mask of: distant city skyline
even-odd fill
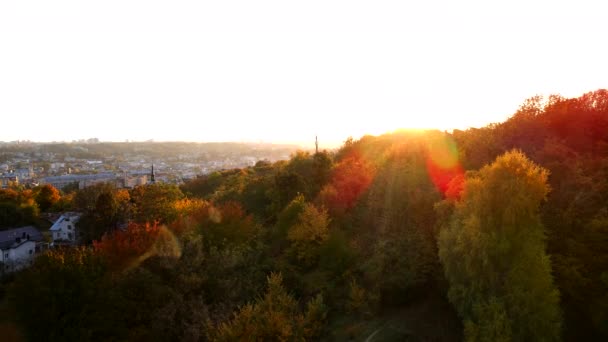
[[[69,1],[8,2],[0,4],[0,116],[3,120],[0,141],[28,140],[46,142],[97,138],[103,141],[219,141],[292,143],[314,148],[314,137],[318,134],[321,148],[338,145],[350,136],[357,138],[365,134],[379,134],[401,128],[463,129],[506,120],[528,97],[558,93],[571,98],[608,86],[608,50],[602,42],[608,29],[604,6],[600,1],[514,1],[499,3],[480,1],[436,1],[413,4],[400,1],[361,2],[353,1],[309,1],[301,3],[278,1],[197,2],[164,3],[138,0],[93,2]]]

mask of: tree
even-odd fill
[[[314,154],[313,159],[313,170],[312,181],[313,187],[311,196],[315,196],[325,184],[329,182],[331,176],[331,172],[333,165],[333,161],[330,154],[326,151],[322,151]]]
[[[218,206],[209,206],[206,210],[205,214],[200,222],[200,232],[206,242],[206,247],[210,247],[223,248],[227,246],[231,246],[245,244],[253,240],[258,232],[259,228],[250,215],[246,215],[242,208],[238,203],[232,202],[228,202]]]
[[[112,184],[106,183],[100,183],[81,190],[74,196],[74,204],[77,210],[81,211],[83,215],[77,224],[81,240],[86,243],[90,243],[95,240],[99,240],[105,233],[113,231],[117,229],[120,223],[125,223],[130,214],[131,205],[128,194],[125,190],[116,190]]]
[[[319,201],[328,208],[331,213],[337,216],[341,215],[354,206],[362,194],[366,191],[373,181],[375,173],[373,166],[369,163],[358,153],[353,153],[339,162],[333,169],[330,183],[320,190]]]
[[[131,200],[134,205],[134,214],[133,219],[139,223],[152,222],[156,221],[167,224],[172,222],[177,218],[178,212],[175,206],[176,201],[183,198],[183,194],[178,187],[168,184],[158,183],[152,185],[140,186],[133,189],[130,194]]]
[[[281,210],[299,194],[305,195],[306,187],[305,179],[297,173],[283,170],[280,170],[275,176],[273,192],[274,209],[277,211]]]
[[[143,224],[142,225],[131,223],[125,231],[119,230],[110,233],[106,233],[99,241],[95,241],[93,245],[96,253],[104,257],[110,269],[117,271],[122,271],[137,264],[141,261],[142,257],[148,257],[155,254],[153,250],[153,245],[158,242],[161,231],[157,225]]]
[[[469,174],[465,182],[461,200],[454,202],[454,212],[448,225],[441,230],[439,238],[439,255],[450,287],[448,297],[465,323],[465,337],[467,341],[525,340],[554,341],[560,339],[561,318],[559,308],[559,293],[553,283],[550,261],[545,251],[545,231],[540,220],[539,207],[549,191],[547,184],[548,171],[532,163],[522,152],[512,151],[497,158],[495,162],[476,173]]]
[[[287,237],[291,243],[290,252],[300,264],[306,267],[311,267],[317,262],[319,254],[319,248],[327,239],[329,235],[328,225],[330,221],[326,209],[317,209],[313,204],[307,203],[298,217],[298,222],[289,229]]]
[[[13,189],[0,189],[0,228],[21,226],[28,224],[33,224],[38,217],[39,213],[39,209],[37,203],[35,202],[33,192],[30,190],[23,190],[17,191]]]
[[[278,274],[271,274],[267,279],[267,292],[254,303],[243,306],[234,316],[232,320],[222,323],[211,332],[211,339],[217,341],[237,341],[241,340],[254,341],[302,341],[319,339],[325,323],[326,313],[326,308],[320,295],[316,297],[308,303],[304,312],[300,312],[297,301],[284,289],[282,282],[282,276]]]
[[[38,257],[33,266],[24,271],[9,288],[8,297],[15,313],[17,322],[22,326],[29,340],[60,341],[89,341],[100,334],[111,335],[114,327],[104,325],[108,317],[103,316],[108,312],[109,300],[100,300],[106,293],[106,267],[104,261],[90,249],[79,248],[70,250],[58,250],[50,251]]]
[[[435,221],[434,204],[442,197],[427,167],[428,144],[425,136],[411,138],[406,144],[397,144],[385,153],[383,165],[379,166],[375,177],[360,206],[357,207],[359,214],[358,221],[363,259],[360,264],[366,283],[374,287],[372,292],[386,305],[400,304],[420,298],[420,292],[426,292],[439,270],[439,265],[433,231]]]
[[[61,197],[59,192],[56,188],[49,184],[44,185],[39,187],[35,189],[35,199],[41,211],[45,212],[51,208],[59,201]]]

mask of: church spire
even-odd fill
[[[315,150],[318,155],[319,150],[318,152],[318,138],[316,134],[315,136]]]
[[[152,163],[151,167],[150,182],[150,184],[155,184],[155,178],[154,167]]]

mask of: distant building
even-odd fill
[[[26,226],[24,227],[0,231],[0,261],[2,268],[0,273],[7,273],[19,270],[30,265],[33,261],[35,253],[40,249],[38,245],[42,240],[42,235],[34,226]]]
[[[133,188],[139,186],[144,185],[148,183],[148,176],[144,174],[143,175],[139,174],[129,175],[126,171],[124,174],[123,188]]]
[[[68,185],[77,183],[80,190],[90,186],[100,183],[109,182],[115,183],[118,179],[114,173],[99,173],[97,174],[89,174],[79,175],[71,174],[59,176],[55,176],[45,177],[41,179],[41,184],[49,184],[53,185],[56,189],[62,189]]]
[[[29,168],[24,168],[13,170],[12,173],[17,176],[21,179],[29,179],[34,177],[33,166],[32,168],[31,164]]]
[[[19,179],[16,175],[12,175],[8,174],[10,175],[5,175],[0,177],[0,188],[4,189],[8,188],[13,185],[18,185],[19,183]]]
[[[58,243],[76,244],[78,237],[76,225],[82,214],[73,212],[68,212],[61,215],[49,230],[52,234],[53,244]]]
[[[64,168],[66,167],[66,164],[61,162],[53,162],[55,163],[50,163],[50,169],[55,170],[55,169]]]

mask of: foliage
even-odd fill
[[[559,96],[531,98],[506,122],[449,133],[437,131],[402,131],[347,140],[337,152],[295,152],[289,160],[275,162],[261,161],[251,167],[219,171],[198,177],[180,186],[158,184],[126,190],[102,183],[58,197],[51,187],[0,189],[0,228],[36,223],[39,211],[72,210],[83,212],[77,227],[91,249],[55,250],[39,257],[31,268],[8,278],[7,296],[12,308],[11,314],[30,340],[143,340],[147,341],[363,339],[380,329],[376,337],[451,341],[463,338],[469,341],[504,340],[606,340],[608,333],[608,118],[608,91],[600,90],[570,100]],[[176,155],[184,146],[159,143],[156,155]],[[91,144],[91,156],[110,151],[111,145]],[[200,158],[230,150],[211,144]]]
[[[305,204],[303,210],[299,215],[296,223],[288,230],[287,238],[291,243],[291,245],[289,253],[294,256],[298,263],[305,267],[311,267],[316,264],[319,256],[319,248],[327,239],[329,235],[328,228],[330,221],[326,210],[322,209],[318,209],[312,204]]]
[[[538,212],[541,201],[545,199],[549,190],[547,183],[548,172],[534,164],[520,152],[512,151],[500,157],[492,164],[483,168],[477,173],[470,174],[466,181],[461,201],[455,203],[455,210],[450,225],[440,232],[439,255],[450,285],[448,296],[465,322],[465,338],[471,341],[509,340],[559,340],[561,320],[559,306],[559,293],[553,284],[550,261],[545,251],[545,232]]]
[[[45,212],[51,208],[57,203],[58,203],[61,197],[58,189],[49,184],[47,184],[34,189],[35,199],[41,211]]]
[[[305,312],[299,312],[297,301],[287,293],[282,284],[282,278],[280,274],[271,274],[267,279],[267,292],[254,303],[245,305],[235,314],[233,319],[218,326],[211,334],[211,339],[217,341],[232,341],[237,340],[260,341],[274,340],[279,341],[299,341],[312,340],[318,338],[323,330],[326,311],[322,296],[318,296],[308,303]]]
[[[141,257],[149,257],[152,252],[152,248],[159,238],[161,232],[159,225],[144,224],[142,225],[131,223],[125,231],[120,230],[105,234],[100,241],[95,241],[93,244],[95,251],[105,259],[111,269],[121,271],[136,264]]]
[[[157,222],[165,224],[170,223],[177,218],[178,213],[174,205],[175,202],[183,197],[181,190],[177,186],[161,183],[136,187],[131,192],[130,197],[134,207],[133,220],[138,223],[153,222]]]
[[[17,191],[13,189],[0,189],[0,229],[5,228],[13,228],[25,225],[33,224],[39,216],[39,207],[35,200],[33,192],[30,190],[21,190]]]
[[[83,248],[66,251],[52,251],[38,257],[34,265],[22,273],[11,287],[9,299],[13,306],[17,321],[24,327],[24,331],[30,340],[60,341],[81,341],[91,340],[98,334],[104,335],[112,333],[112,328],[102,324],[106,310],[103,290],[105,279],[106,267],[102,259],[90,249]]]
[[[326,185],[321,191],[320,199],[321,203],[329,208],[330,212],[338,216],[343,214],[354,206],[361,196],[369,187],[374,177],[374,170],[372,165],[368,162],[358,153],[353,153],[340,161],[333,169],[330,184]]]

